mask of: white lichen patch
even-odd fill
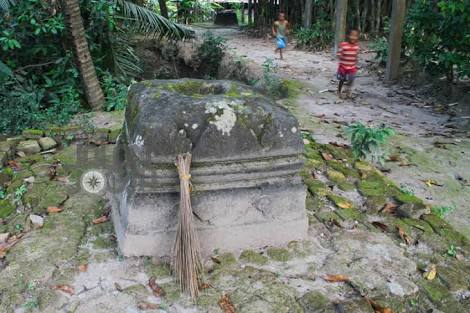
[[[195,123],[195,124],[192,125],[192,129],[194,130],[198,128],[199,125]]]
[[[235,126],[237,118],[235,111],[232,107],[240,104],[240,101],[233,101],[229,102],[223,101],[216,101],[218,102],[206,103],[206,109],[205,113],[213,115],[214,120],[213,120],[208,123],[215,125],[218,131],[221,131],[223,135],[230,135],[231,130]]]
[[[284,136],[284,135],[280,130],[279,133],[278,133],[280,138],[283,138]]]
[[[292,127],[291,130],[292,133],[296,133],[297,132],[297,128],[296,127]]]
[[[141,135],[137,135],[134,140],[134,144],[138,147],[140,148],[144,145],[144,141]]]

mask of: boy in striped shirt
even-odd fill
[[[351,88],[352,88],[357,70],[357,65],[359,49],[360,49],[358,41],[359,39],[359,30],[351,30],[348,35],[348,41],[341,42],[338,48],[337,56],[339,59],[339,65],[337,73],[337,77],[339,81],[338,90],[338,94],[341,98],[342,89],[345,82],[348,87],[347,96],[350,97],[351,95]]]

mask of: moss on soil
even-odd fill
[[[268,258],[265,256],[253,250],[244,250],[241,254],[239,258],[242,261],[249,263],[261,265],[264,265],[268,263]]]
[[[286,262],[291,259],[291,256],[288,250],[284,248],[271,247],[266,250],[267,255],[272,259],[276,261],[282,262]]]

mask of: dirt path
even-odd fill
[[[286,51],[284,60],[274,59],[278,75],[284,78],[302,81],[307,87],[292,110],[297,116],[305,128],[311,130],[315,139],[321,143],[334,141],[347,143],[342,126],[351,122],[360,121],[367,124],[376,125],[384,124],[394,128],[398,132],[389,149],[390,154],[399,155],[401,162],[387,162],[386,166],[392,170],[387,174],[405,188],[412,191],[418,196],[426,199],[432,206],[454,208],[446,219],[470,239],[470,169],[470,142],[468,134],[448,127],[452,119],[447,115],[435,112],[428,104],[428,99],[419,96],[415,90],[401,86],[386,86],[375,73],[367,72],[367,59],[373,58],[371,54],[362,54],[360,62],[360,67],[355,89],[358,96],[354,101],[350,100],[343,101],[335,95],[336,82],[334,76],[337,65],[336,61],[328,52],[319,52],[315,53],[297,50],[291,44]],[[270,40],[250,38],[233,29],[214,29],[215,33],[226,38],[229,51],[239,56],[243,56],[259,65],[269,58],[275,58],[273,44]],[[437,185],[424,183],[432,179]]]

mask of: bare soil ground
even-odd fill
[[[389,148],[389,155],[399,155],[399,162],[388,162],[386,166],[391,169],[388,176],[434,206],[456,208],[445,218],[470,239],[470,139],[468,131],[455,129],[452,124],[458,119],[437,111],[430,103],[436,100],[420,94],[414,88],[401,85],[388,85],[374,72],[368,72],[368,61],[373,58],[373,53],[361,54],[355,90],[357,97],[353,100],[343,100],[338,98],[335,92],[337,85],[335,78],[337,62],[330,52],[311,52],[295,49],[292,44],[288,45],[284,60],[279,60],[279,55],[274,55],[274,42],[266,38],[251,38],[235,29],[212,29],[213,32],[226,38],[229,51],[235,55],[242,56],[259,66],[268,58],[274,59],[278,75],[284,78],[298,80],[307,86],[291,109],[307,129],[311,131],[315,139],[321,143],[335,142],[348,143],[343,126],[356,121],[375,126],[384,124],[397,130],[398,134],[393,140]],[[430,180],[436,181],[438,185],[425,183]],[[449,103],[441,103],[440,108]]]

